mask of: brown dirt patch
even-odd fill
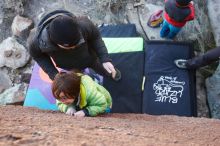
[[[0,106],[0,145],[32,145],[75,145],[88,146],[92,145],[105,146],[117,145],[115,146],[154,145],[213,145],[220,146],[220,120],[213,119],[169,116],[154,116],[143,114],[109,114],[104,116],[92,118],[91,117],[81,118],[75,118],[56,111],[46,111],[19,106]]]

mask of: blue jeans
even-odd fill
[[[163,25],[161,30],[160,33],[160,37],[163,37],[161,38],[166,37],[168,37],[166,38],[172,39],[178,34],[181,29],[181,27],[176,27],[170,24],[164,19]]]
[[[111,112],[111,108],[107,107],[105,111],[105,113],[110,113]]]

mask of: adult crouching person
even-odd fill
[[[55,63],[57,67],[67,70],[77,69],[82,70],[88,67],[92,68],[98,73],[105,76],[111,77],[115,80],[120,80],[120,70],[115,69],[108,54],[107,49],[96,26],[86,17],[75,17],[72,13],[65,10],[57,10],[48,14],[41,19],[37,27],[31,33],[28,39],[28,46],[30,54],[43,70],[46,72],[52,81],[58,72],[54,64]],[[53,64],[52,59],[54,62]]]

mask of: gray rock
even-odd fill
[[[208,12],[210,20],[211,26],[212,24],[212,29],[215,31],[213,31],[215,38],[215,39],[217,46],[220,46],[220,28],[219,24],[220,20],[220,1],[216,0],[209,0],[208,3],[207,8],[208,6]]]
[[[6,90],[1,94],[0,95],[0,105],[4,105],[9,104],[16,103],[20,102],[19,103],[24,101],[25,97],[25,95],[27,88],[28,85],[26,84],[17,84],[13,86],[13,87]]]
[[[197,101],[197,109],[198,117],[210,117],[209,112],[208,104],[207,102],[207,98],[206,93],[207,95],[205,88],[205,79],[198,71],[196,74],[196,85]]]
[[[212,117],[220,119],[220,81],[220,65],[219,65],[215,73],[210,77],[206,80],[206,84],[208,96],[208,101],[210,108]],[[211,26],[212,24],[213,34],[214,32],[215,41],[217,46],[220,46],[220,28],[219,24],[220,20],[220,1],[214,0],[209,0],[208,3],[208,10]]]
[[[0,93],[1,93],[5,90],[12,86],[12,83],[9,76],[4,72],[0,70]]]
[[[6,38],[10,36],[11,36],[11,31],[10,27],[15,16],[19,14],[22,15],[24,11],[24,1],[26,0],[9,0],[11,1],[5,0],[1,0],[0,3],[0,33],[1,33],[0,38],[0,42],[4,40]]]
[[[29,84],[31,78],[31,74],[29,73],[24,73],[21,75],[21,79],[20,82],[23,82]]]
[[[211,112],[211,114],[212,118],[216,118],[220,119],[220,109],[219,111],[220,107],[220,67],[219,65],[214,75],[211,77],[207,79],[206,80],[207,93],[208,97],[208,101]]]
[[[26,65],[30,58],[30,56],[26,49],[25,49],[23,45],[19,44],[14,38],[10,37],[9,37],[0,44],[0,67],[6,66],[11,68],[16,69],[25,65]]]
[[[17,15],[14,19],[11,27],[12,31],[12,34],[21,38],[25,39],[28,37],[30,30],[33,28],[34,24],[33,26],[33,21],[30,19]]]

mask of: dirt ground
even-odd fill
[[[143,114],[110,114],[99,117],[91,118],[92,117],[80,118],[75,118],[56,111],[45,111],[26,107],[9,105],[7,106],[0,106],[0,145],[4,146],[25,145],[25,146],[29,145],[33,146],[38,145],[49,145],[53,146],[60,145],[65,146],[69,145],[80,146],[89,146],[93,145],[102,146],[109,146],[113,145],[118,146],[137,146],[141,145],[145,146],[150,145],[162,145],[166,146],[179,145],[213,145],[220,146],[220,120],[213,119],[169,116],[154,116]]]

